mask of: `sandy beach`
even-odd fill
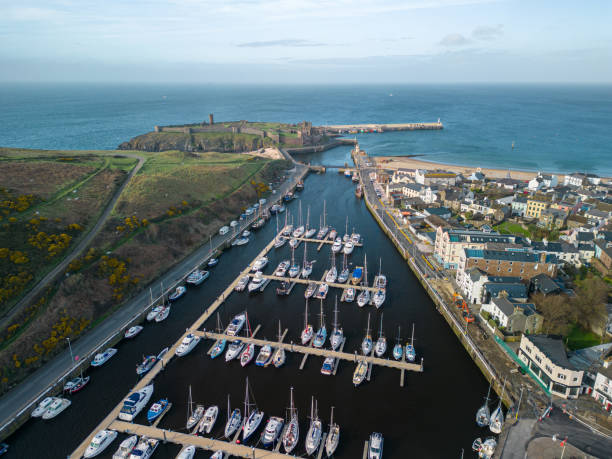
[[[427,161],[410,157],[396,156],[378,156],[370,158],[376,161],[377,164],[384,168],[391,169],[405,168],[410,169],[443,169],[469,176],[474,171],[479,170],[488,178],[503,178],[507,177],[510,171],[510,178],[528,181],[537,176],[537,172],[531,171],[508,170],[504,169],[481,168],[469,166],[448,165],[448,164]],[[562,181],[563,174],[558,177]]]

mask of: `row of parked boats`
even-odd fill
[[[484,428],[488,427],[491,432],[495,434],[500,434],[503,428],[505,415],[504,414],[502,404],[503,394],[505,390],[505,381],[501,396],[495,409],[491,412],[489,407],[490,401],[490,387],[485,398],[485,402],[478,410],[476,414],[476,422],[478,426]],[[479,458],[486,459],[491,459],[495,452],[497,445],[497,440],[493,437],[489,437],[484,440],[478,438],[473,442],[472,449],[477,453]]]

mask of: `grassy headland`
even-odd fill
[[[2,389],[6,390],[54,355],[63,347],[66,337],[76,338],[97,320],[109,314],[170,266],[207,241],[208,237],[268,190],[266,186],[287,168],[287,162],[240,154],[169,151],[161,153],[105,151],[44,151],[0,149],[0,176],[6,177],[0,187],[3,194],[0,227],[0,273],[4,297],[0,304],[5,311],[38,279],[68,254],[78,238],[95,224],[104,208],[138,159],[115,156],[133,153],[145,158],[145,163],[123,191],[112,213],[89,247],[71,262],[63,276],[16,316],[0,333],[0,365]]]

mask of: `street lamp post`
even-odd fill
[[[71,346],[70,339],[68,336],[66,339],[68,343],[71,359],[71,366],[74,362],[74,358]]]

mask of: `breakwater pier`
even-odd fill
[[[440,130],[445,128],[439,119],[437,122],[396,123],[377,123],[355,124],[331,125],[326,125],[319,128],[329,133],[342,134],[348,134],[370,132],[408,131],[421,130]]]

